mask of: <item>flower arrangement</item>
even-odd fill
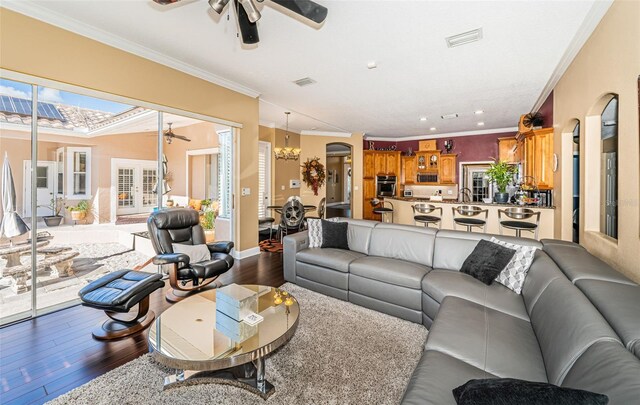
[[[312,159],[307,159],[307,161],[301,165],[302,169],[302,179],[305,184],[313,189],[315,195],[317,196],[319,188],[325,184],[326,176],[324,166],[320,161],[319,157],[315,157]]]

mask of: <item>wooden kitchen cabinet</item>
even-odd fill
[[[440,171],[440,175],[439,180],[440,184],[453,184],[457,183],[456,171],[457,159],[457,154],[441,154],[439,161]]]
[[[386,169],[385,173],[388,175],[393,175],[400,176],[400,152],[386,152],[385,155],[385,165]]]
[[[402,156],[401,160],[402,164],[400,184],[413,184],[417,181],[416,162],[416,156]]]
[[[525,135],[523,142],[523,156],[524,176],[530,177],[525,179],[525,183],[533,185],[535,182],[539,189],[553,189],[553,162],[554,158],[553,153],[553,128],[544,128],[546,129],[535,130]]]
[[[376,186],[375,179],[365,179],[363,182],[363,219],[376,219],[373,213],[373,208],[370,203],[371,199],[376,198]]]
[[[515,137],[505,137],[503,138],[498,138],[499,153],[498,157],[500,161],[505,161],[512,164],[519,163],[520,161],[520,155],[518,152],[518,142]]]
[[[363,162],[363,176],[365,179],[369,178],[373,178],[376,176],[375,163],[374,159],[375,155],[375,151],[364,151]]]

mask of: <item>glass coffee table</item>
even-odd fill
[[[165,377],[164,389],[185,384],[206,383],[226,383],[250,390],[266,399],[275,391],[274,386],[265,379],[265,357],[287,342],[295,333],[299,318],[299,306],[297,300],[285,291],[271,287],[256,285],[241,285],[258,294],[258,313],[265,319],[253,327],[241,321],[233,331],[222,327],[220,321],[217,326],[216,317],[221,315],[216,312],[216,289],[197,294],[175,304],[160,315],[150,327],[148,340],[150,349],[159,363],[177,370],[176,374]]]

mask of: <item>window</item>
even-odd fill
[[[271,144],[268,142],[263,142],[259,142],[258,169],[258,214],[259,218],[265,218],[267,213],[267,206],[270,205],[270,185],[271,169],[270,165],[271,151]]]
[[[74,199],[87,199],[91,198],[91,147],[69,147],[67,150],[67,168],[68,172],[67,179],[67,198]]]
[[[579,231],[580,201],[580,122],[578,121],[575,126],[573,132],[573,183],[572,187],[573,191],[572,222],[573,233],[572,239],[574,243],[579,243]]]
[[[57,191],[56,191],[59,196],[64,196],[64,148],[58,148],[56,152],[56,161],[57,179],[56,177],[57,183]]]
[[[219,192],[219,217],[229,219],[231,218],[233,193],[233,183],[232,179],[233,167],[233,139],[231,131],[222,131],[218,133],[219,139],[219,153],[218,164],[219,168],[218,173],[219,178],[218,182]]]
[[[617,177],[618,165],[617,161],[618,143],[618,97],[614,96],[609,102],[602,113],[601,118],[601,209],[601,219],[600,228],[601,232],[613,238],[617,238],[617,210],[618,196]]]

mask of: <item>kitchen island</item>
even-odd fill
[[[487,233],[492,234],[500,234],[500,229],[498,219],[498,210],[510,207],[517,207],[517,205],[511,204],[460,203],[456,200],[431,201],[427,198],[405,197],[386,197],[385,200],[393,204],[394,212],[394,218],[393,222],[399,224],[414,225],[412,205],[423,202],[429,204],[442,208],[441,229],[452,229],[465,230],[466,228],[459,226],[454,227],[453,216],[453,208],[460,205],[472,205],[488,209],[487,228]],[[554,221],[555,207],[550,207],[525,206],[540,213],[540,219],[538,235],[538,239],[549,238],[554,238]],[[505,235],[515,236],[515,231],[505,228],[502,233]],[[530,232],[523,232],[522,237],[534,238],[534,234]],[[474,232],[482,232],[482,228],[474,228]],[[484,214],[476,218],[484,219]],[[434,214],[439,215],[438,210]],[[503,220],[508,219],[503,216]]]

